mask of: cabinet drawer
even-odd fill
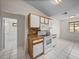
[[[33,44],[37,44],[38,43],[43,42],[43,39],[38,39],[40,40],[35,40],[34,39]]]

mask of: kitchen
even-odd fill
[[[0,38],[3,38],[1,39],[0,40],[0,58],[3,59],[79,59],[79,0],[42,0],[39,1],[33,0],[34,1],[30,0],[0,0],[1,7],[0,7]],[[3,19],[8,20],[6,19],[12,20],[16,19],[17,21],[17,23],[13,22],[13,24],[11,28],[15,29],[17,26],[17,31],[16,35],[11,34],[11,36],[8,36],[10,42],[11,40],[12,42],[12,44],[10,44],[11,42],[5,45],[5,41],[7,41],[4,36],[5,36],[3,31],[4,31],[2,26],[4,25],[3,20]],[[5,48],[6,48],[9,47],[11,48],[10,52],[6,53]],[[15,41],[17,42],[13,43],[12,39],[15,40],[12,38],[16,38]],[[14,49],[10,47],[17,47],[14,51],[12,50]],[[12,53],[14,53],[17,52],[16,55],[12,55]],[[11,32],[11,29],[10,30],[9,28],[10,32],[13,33],[15,32]],[[9,21],[8,24],[9,22],[11,26],[11,24]],[[1,18],[2,15],[3,18]],[[6,21],[5,23],[7,23]],[[7,26],[6,28],[8,28]],[[14,44],[16,45],[13,45]]]
[[[28,32],[29,34],[28,34],[28,52],[29,52],[29,54],[32,59],[36,58],[42,55],[48,53],[50,50],[52,50],[53,47],[55,47],[56,44],[56,39],[55,38],[56,38],[56,34],[52,33],[51,31],[53,31],[53,30],[51,26],[53,24],[53,19],[47,18],[43,16],[39,16],[34,14],[30,14],[28,19],[28,27],[29,29],[28,29]],[[52,30],[50,31],[50,30]],[[51,34],[50,33],[51,33]]]

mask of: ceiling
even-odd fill
[[[26,0],[26,2],[27,2],[34,7],[38,9],[42,12],[48,16],[53,16],[58,14],[62,14],[67,11],[70,10],[72,10],[79,6],[79,0],[62,0],[62,3],[58,5],[54,5],[52,2],[54,1],[52,0]]]

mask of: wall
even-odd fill
[[[51,16],[53,17],[49,17],[53,20],[53,23],[51,25],[52,29],[52,33],[57,35],[57,39],[61,38],[60,37],[60,20],[56,19],[56,17],[55,16]],[[51,22],[52,22],[52,21],[51,20]]]
[[[60,21],[56,19],[54,19],[53,22],[53,34],[57,34],[57,37],[59,40],[60,36],[60,22],[59,24]]]
[[[1,14],[0,16],[0,51],[2,48],[2,34],[1,36],[2,31],[1,26],[2,28],[1,24],[2,26],[1,21]]]
[[[19,42],[21,42],[20,45],[21,46],[25,49],[23,50],[27,49],[27,40],[28,26],[27,27],[28,23],[27,24],[28,20],[27,17],[29,13],[32,13],[43,16],[47,16],[45,15],[41,12],[30,5],[25,1],[23,0],[1,0],[2,6],[2,11],[5,12],[6,12],[6,14],[4,13],[6,15],[10,16],[11,15],[11,18],[13,13],[13,16],[17,14],[20,15],[25,15],[22,17],[22,18],[18,16],[19,18],[18,23],[19,21],[19,26],[21,26],[17,29],[19,29],[19,35],[18,33],[19,36],[19,40],[20,38]],[[23,17],[26,16],[24,17],[27,19],[23,20],[24,18]],[[22,44],[25,43],[24,45]],[[7,13],[8,13],[8,14],[7,15]],[[10,13],[11,13],[12,14],[10,14]],[[21,18],[21,19],[20,20],[20,18]],[[21,54],[21,53],[20,52],[20,54]]]
[[[2,14],[1,9],[1,0],[0,2],[0,50],[4,49],[3,48],[2,41],[3,43],[2,37],[1,33],[2,35],[2,29],[1,28],[2,28],[1,24],[2,26],[1,20],[2,22],[1,12]]]
[[[79,17],[76,17],[70,20],[71,19],[65,19],[60,21],[60,30],[61,34],[60,32],[60,38],[63,39],[68,40],[74,42],[79,42],[79,32],[73,33],[69,32],[69,27],[68,22],[73,21],[79,21]]]

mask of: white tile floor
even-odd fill
[[[2,50],[4,51],[0,51],[0,59],[17,59],[17,50]]]
[[[37,58],[37,59],[79,59],[79,43],[73,43],[74,42],[66,41],[66,40],[57,40],[57,43],[56,46],[54,48],[53,47],[51,51],[48,52],[47,54],[45,54]],[[16,53],[13,52],[16,52],[16,50],[11,50],[11,54],[5,51],[3,51],[4,52],[4,54],[1,53],[0,51],[0,59],[18,59],[16,58],[17,56]],[[22,57],[20,59],[31,59],[29,58],[29,55],[26,56],[26,57],[25,56],[22,56],[22,52],[21,52],[21,55]],[[3,56],[5,56],[4,58]],[[28,57],[26,58],[26,57]],[[22,50],[22,49],[21,49]],[[5,52],[6,52],[6,53]],[[1,54],[2,54],[2,55]]]
[[[26,56],[24,52],[23,47],[18,47],[18,50],[16,49],[5,50],[5,49],[0,51],[0,59],[26,59]],[[17,52],[18,52],[18,53],[17,54]]]
[[[36,59],[79,59],[79,43],[75,43],[68,41],[64,40],[60,39],[62,40],[57,40],[57,44],[56,47],[52,48],[52,50],[46,54],[43,55]],[[27,59],[30,59],[28,55],[27,54]]]

